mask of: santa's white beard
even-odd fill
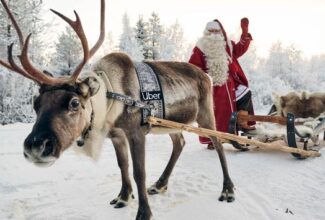
[[[226,43],[222,34],[212,34],[210,35],[206,35],[201,38],[198,46],[202,51],[205,54],[206,58],[208,73],[211,77],[213,82],[213,85],[217,85],[220,86],[227,82],[228,76],[228,70],[229,58],[230,58],[226,50]]]

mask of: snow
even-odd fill
[[[235,192],[236,198],[234,203],[219,202],[218,197],[222,188],[222,174],[220,164],[216,152],[208,150],[203,146],[199,144],[196,135],[184,133],[187,144],[180,158],[170,179],[168,189],[164,194],[149,196],[149,201],[155,220],[230,219],[259,219],[289,219],[300,220],[325,219],[325,161],[324,156],[302,160],[296,160],[289,154],[271,151],[256,150],[247,152],[238,152],[228,145],[224,145],[228,163],[229,171],[236,188]],[[109,219],[129,220],[135,218],[138,206],[137,202],[136,185],[132,182],[136,198],[127,207],[115,210],[108,202],[116,197],[120,189],[120,172],[118,168],[113,147],[110,140],[106,139],[104,150],[98,162],[93,161],[72,151],[66,151],[52,167],[40,168],[35,166],[24,159],[22,142],[32,128],[32,124],[15,124],[0,127],[0,219],[12,219],[53,220],[62,219],[77,220],[90,219],[94,220]],[[168,135],[147,135],[146,167],[147,171],[147,187],[157,180],[165,166],[170,155],[172,147]],[[324,147],[320,153],[325,154]]]

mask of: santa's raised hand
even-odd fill
[[[248,32],[249,21],[248,18],[244,17],[245,18],[242,18],[240,23],[242,31],[242,37],[246,38],[250,38],[248,39],[252,40],[252,38],[250,34]]]
[[[243,35],[247,35],[248,33],[248,28],[249,22],[248,18],[245,17],[241,19],[241,25],[242,33]]]

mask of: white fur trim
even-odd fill
[[[236,97],[236,101],[238,101],[240,99],[250,91],[251,90],[247,87],[241,84],[237,87],[237,88],[235,92]]]
[[[206,25],[206,28],[204,29],[209,30],[220,30],[221,28],[218,22],[214,21],[210,21],[212,22],[208,22]]]

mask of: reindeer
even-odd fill
[[[286,116],[288,112],[292,113],[298,118],[315,118],[325,112],[325,93],[320,92],[310,93],[304,92],[299,93],[294,91],[281,96],[277,94],[273,94],[273,98],[274,104],[269,114],[276,113],[277,115]]]
[[[158,194],[167,189],[168,180],[185,144],[181,131],[168,129],[156,126],[141,125],[141,116],[140,109],[129,107],[117,100],[106,98],[107,90],[131,97],[135,100],[140,100],[140,90],[133,61],[124,53],[112,53],[100,59],[93,67],[91,71],[83,71],[84,77],[78,78],[87,61],[93,56],[103,42],[105,30],[105,1],[101,0],[101,10],[100,35],[95,45],[89,51],[87,39],[78,15],[75,11],[76,21],[73,21],[56,11],[52,11],[64,20],[74,29],[81,41],[83,49],[83,60],[76,68],[71,76],[58,78],[45,74],[33,66],[29,60],[28,53],[28,46],[31,35],[24,39],[19,27],[8,7],[5,0],[1,0],[18,34],[22,53],[18,57],[22,66],[17,64],[13,56],[13,44],[10,45],[8,52],[8,62],[0,60],[1,65],[34,81],[40,86],[39,95],[35,101],[34,107],[37,117],[31,132],[24,141],[24,156],[31,162],[37,165],[52,165],[66,149],[75,143],[80,136],[85,136],[83,150],[90,155],[96,155],[101,147],[104,138],[109,137],[113,143],[122,177],[122,185],[118,196],[110,202],[116,208],[124,207],[133,198],[132,188],[128,171],[128,150],[130,150],[133,163],[133,174],[138,190],[139,205],[136,219],[146,220],[151,218],[152,214],[148,201],[147,194]],[[158,75],[164,93],[165,103],[165,115],[166,119],[188,124],[195,122],[201,127],[209,129],[215,129],[215,122],[212,103],[211,84],[209,77],[199,69],[193,65],[181,62],[165,62],[153,61],[147,63]],[[145,159],[145,137],[147,133],[168,132],[173,142],[173,150],[167,166],[158,180],[147,190],[146,186]],[[234,200],[233,184],[229,175],[222,144],[214,137],[210,137],[218,154],[223,172],[223,188],[219,200],[230,202]]]

